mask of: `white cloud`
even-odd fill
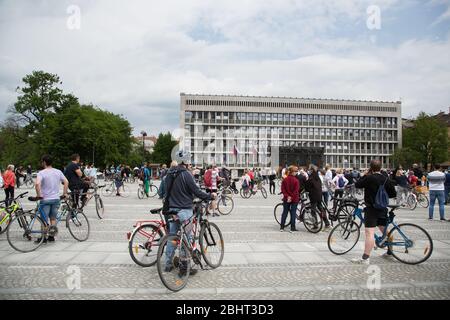
[[[366,6],[377,3],[384,10],[406,3],[392,0],[376,1],[328,1],[322,0],[265,2],[253,0],[229,1],[179,1],[164,2],[134,1],[126,5],[121,1],[74,1],[70,2],[42,1],[25,4],[21,2],[0,2],[0,119],[5,116],[3,110],[15,100],[15,88],[25,74],[37,69],[60,74],[64,89],[75,94],[83,102],[96,104],[111,111],[124,114],[135,127],[136,133],[143,129],[154,134],[178,126],[179,93],[238,94],[388,100],[403,99],[405,116],[412,115],[423,109],[433,113],[447,107],[449,103],[450,65],[448,55],[450,51],[450,40],[435,42],[414,39],[389,48],[370,44],[370,34],[365,27]],[[71,31],[66,28],[66,7],[73,2],[81,7],[81,29]],[[340,30],[356,27],[362,30],[355,36],[342,35]]]

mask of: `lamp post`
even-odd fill
[[[143,165],[145,162],[145,138],[147,135],[147,133],[145,131],[141,131],[141,134],[143,138]]]

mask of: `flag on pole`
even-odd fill
[[[252,150],[253,155],[257,155],[258,153],[258,151],[255,145],[253,145]]]
[[[234,145],[232,151],[234,156],[236,156],[240,153],[237,147],[235,146],[237,145]]]

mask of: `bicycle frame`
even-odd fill
[[[375,233],[374,236],[376,245],[380,247],[393,246],[404,246],[409,249],[412,245],[412,242],[408,238],[401,230],[398,226],[394,221],[394,209],[390,210],[388,219],[387,223],[381,236]],[[386,238],[390,224],[393,227],[389,230],[397,229],[399,233],[403,238],[405,242],[392,242],[388,239],[384,242],[382,241]],[[357,216],[364,224],[364,219],[362,215],[362,210],[359,206],[353,213],[353,222]]]

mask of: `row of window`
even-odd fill
[[[359,140],[396,141],[398,137],[397,130],[391,130],[357,129],[305,128],[281,127],[231,127],[216,129],[215,126],[204,126],[204,127],[189,125],[185,125],[185,136],[199,139],[211,137],[218,138],[256,138],[281,139],[285,138],[292,139],[312,139],[331,140],[335,139],[354,140]]]
[[[275,113],[260,113],[230,112],[191,111],[185,111],[185,122],[188,123],[200,121],[201,122],[236,123],[276,124],[307,125],[327,125],[331,126],[336,125],[375,126],[385,127],[388,126],[397,126],[397,118],[393,117],[354,116],[328,115],[287,114]]]
[[[380,106],[372,106],[350,105],[333,105],[317,103],[285,102],[257,101],[246,101],[242,100],[238,101],[230,100],[207,100],[187,99],[186,103],[189,107],[190,105],[201,106],[225,106],[234,107],[238,106],[247,107],[258,107],[281,108],[298,108],[318,110],[336,110],[359,111],[368,111],[391,112],[395,112],[397,111],[396,107]]]

